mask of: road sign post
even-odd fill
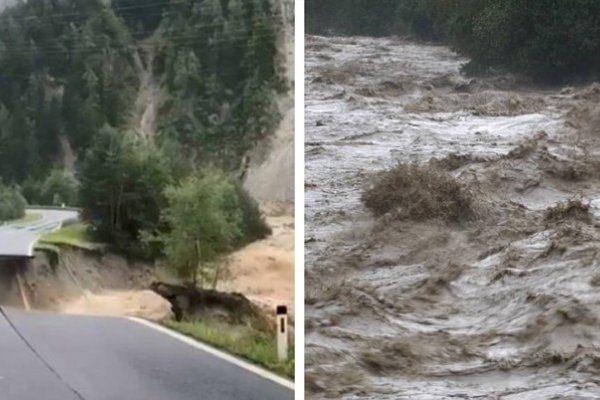
[[[286,361],[288,356],[288,325],[287,306],[277,306],[277,349],[278,359],[281,361]]]

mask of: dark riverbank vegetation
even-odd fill
[[[306,0],[307,33],[378,36],[412,36],[420,40],[439,42],[447,44],[472,60],[464,69],[472,73],[484,73],[496,70],[514,72],[525,75],[536,81],[555,84],[571,81],[595,79],[600,73],[600,2],[592,0],[557,1],[553,0],[384,0],[375,2],[364,0]]]

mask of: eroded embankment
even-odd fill
[[[0,261],[0,305],[23,307],[23,292],[33,309],[69,313],[99,315],[134,316],[159,321],[173,317],[172,304],[152,290],[152,282],[183,284],[164,263],[153,265],[141,262],[131,262],[114,254],[73,248],[68,246],[61,246],[58,251],[38,251],[32,260]],[[225,266],[225,272],[218,288],[226,296],[230,293],[240,293],[256,305],[267,318],[274,320],[277,305],[287,305],[293,322],[294,288],[294,225],[292,216],[267,217],[267,221],[272,228],[273,234],[265,239],[252,243],[232,254]],[[197,317],[195,310],[184,310],[184,314]],[[20,275],[22,290],[17,283],[17,271]]]
[[[396,39],[340,38],[307,38],[306,161],[306,332],[307,390],[313,398],[433,399],[458,398],[536,399],[543,398],[595,398],[600,395],[600,357],[599,266],[597,261],[600,239],[600,162],[599,85],[557,89],[536,89],[509,77],[467,79],[458,72],[465,61],[444,47],[413,44]],[[452,208],[454,219],[441,212],[433,218],[418,212],[428,198],[444,199],[427,180],[427,174],[414,174],[421,180],[403,181],[398,205],[375,216],[361,202],[361,194],[375,181],[374,174],[399,163],[442,171],[462,186],[469,199],[468,217],[461,218],[461,210]],[[442,195],[455,196],[455,190]]]

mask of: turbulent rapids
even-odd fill
[[[376,399],[431,399],[464,398],[497,399],[600,398],[600,387],[600,171],[600,85],[540,89],[509,76],[470,78],[459,73],[465,60],[445,47],[418,44],[396,39],[306,37],[306,386],[311,398]],[[455,223],[439,218],[404,219],[386,215],[375,217],[361,202],[361,194],[373,181],[374,175],[401,162],[442,169],[464,187],[472,199],[475,217]]]

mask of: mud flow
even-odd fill
[[[597,258],[600,247],[600,85],[548,89],[535,87],[506,75],[472,79],[459,73],[465,60],[445,47],[416,44],[397,39],[306,37],[306,387],[309,398],[374,399],[493,399],[600,398],[600,266]],[[472,215],[457,222],[440,218],[401,218],[392,213],[376,217],[361,204],[361,193],[373,183],[375,174],[399,162],[440,169],[461,184],[472,201]]]

